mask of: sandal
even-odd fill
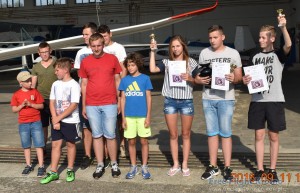
[[[181,168],[180,167],[176,168],[172,168],[174,167],[170,168],[168,172],[167,173],[168,176],[173,176],[181,170]]]
[[[190,176],[190,172],[189,168],[185,169],[182,169],[182,175],[186,177],[189,176]]]

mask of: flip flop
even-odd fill
[[[189,168],[185,169],[182,169],[182,175],[185,177],[190,176],[190,172]]]
[[[181,170],[181,168],[180,167],[176,168],[172,168],[174,167],[170,168],[167,174],[169,176],[173,176]]]

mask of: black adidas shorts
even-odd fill
[[[78,123],[68,123],[60,122],[60,130],[56,130],[52,128],[51,130],[51,134],[52,140],[53,141],[61,140],[62,139],[68,142],[70,142],[74,143],[82,139],[79,136],[79,132],[80,124]]]

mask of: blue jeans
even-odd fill
[[[37,148],[43,147],[45,146],[44,137],[44,132],[43,130],[41,121],[36,121],[38,122],[23,123],[19,124],[19,132],[21,140],[22,147],[25,148],[30,148],[33,140],[34,147]]]
[[[231,137],[232,133],[232,129],[231,127],[232,123],[232,119],[235,103],[235,101],[231,100],[210,100],[204,99],[202,100],[203,106],[203,111],[205,115],[206,124],[207,130],[207,135],[210,136],[220,135],[222,137]]]
[[[191,99],[175,99],[167,97],[165,97],[164,104],[164,114],[177,114],[178,112],[183,115],[187,115],[192,116],[194,115],[194,107],[193,100]]]
[[[93,138],[98,138],[103,136],[108,139],[114,139],[116,136],[116,131],[115,133],[116,128],[117,114],[117,104],[112,104],[114,105],[94,106],[86,106],[86,111],[88,119],[90,125],[92,130],[92,134]]]

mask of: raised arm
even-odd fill
[[[151,52],[150,50],[150,55],[149,68],[150,72],[155,73],[161,72],[160,71],[160,70],[156,65],[155,57],[156,51],[156,43],[155,41],[151,41],[150,46]]]
[[[284,40],[285,43],[283,47],[284,52],[286,55],[290,52],[292,44],[291,39],[287,30],[286,25],[286,19],[284,14],[277,16],[279,26],[282,32],[282,33]]]

